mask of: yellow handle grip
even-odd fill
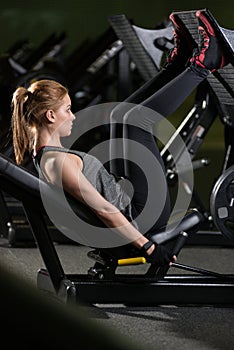
[[[143,257],[134,257],[136,258],[132,258],[120,259],[118,261],[118,266],[135,265],[141,264],[145,264],[146,263],[146,259]]]

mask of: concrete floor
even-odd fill
[[[233,306],[191,305],[180,306],[174,305],[165,305],[149,307],[127,307],[121,304],[113,305],[98,305],[94,308],[84,308],[85,313],[93,320],[110,331],[116,332],[117,336],[126,338],[144,349],[162,349],[171,350],[177,348],[196,350],[225,349],[230,350],[234,349],[234,334],[232,330],[234,319]],[[0,242],[0,263],[5,269],[36,289],[36,282],[37,270],[44,266],[38,247],[27,247],[13,248],[8,246],[6,239],[2,238]],[[222,273],[233,273],[234,269],[233,248],[227,247],[189,247],[182,249],[178,262],[185,263]],[[89,248],[74,245],[56,244],[56,249],[66,273],[86,273],[87,269],[94,263],[85,256]],[[134,267],[138,273],[143,267]]]

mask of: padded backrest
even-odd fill
[[[30,171],[21,166],[18,166],[15,162],[4,155],[0,154],[0,188],[14,197],[21,201],[26,203],[30,203],[36,207],[41,206],[43,209],[43,204],[41,200],[41,193],[46,194],[48,200],[55,208],[59,212],[64,213],[65,207],[64,203],[60,200],[58,188],[50,185],[36,176]],[[81,203],[77,203],[72,197],[66,194],[69,203],[77,215],[83,220],[92,224],[96,226],[103,227],[103,224],[89,208]]]
[[[4,155],[0,154],[0,177],[2,185],[5,184],[3,189],[7,192],[9,192],[13,197],[16,193],[18,198],[18,190],[15,194],[13,188],[18,187],[23,193],[24,191],[25,196],[32,196],[35,200],[40,198],[39,180],[31,171],[27,170],[21,166],[17,166],[13,160]]]

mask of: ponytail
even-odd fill
[[[32,144],[33,140],[32,125],[29,124],[28,115],[26,114],[26,110],[25,106],[29,99],[31,93],[27,89],[23,87],[19,87],[13,95],[12,102],[13,112],[12,119],[13,141],[14,150],[16,162],[18,164],[22,164],[26,150],[31,150],[33,145]]]

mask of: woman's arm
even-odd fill
[[[99,219],[108,227],[115,230],[132,243],[139,249],[149,240],[141,234],[126,218],[117,208],[106,200],[92,185],[82,173],[83,163],[81,159],[77,155],[50,151],[45,153],[42,157],[40,166],[46,178],[49,182],[63,187],[66,192],[70,194],[75,198],[89,207],[93,210]],[[150,247],[149,252],[153,251],[153,247]]]
[[[58,153],[58,151],[54,157],[46,157],[42,163],[43,169],[46,173],[47,179],[54,184],[61,186],[63,186],[64,190],[75,198],[89,207],[106,226],[119,233],[135,246],[136,248],[141,249],[149,240],[136,229],[117,208],[107,201],[92,185],[85,177],[82,172],[83,163],[81,159],[75,155],[72,154]],[[158,247],[156,248],[154,243],[147,251],[148,256],[154,259],[160,258],[163,261],[169,261],[169,252],[163,250],[164,247]]]

